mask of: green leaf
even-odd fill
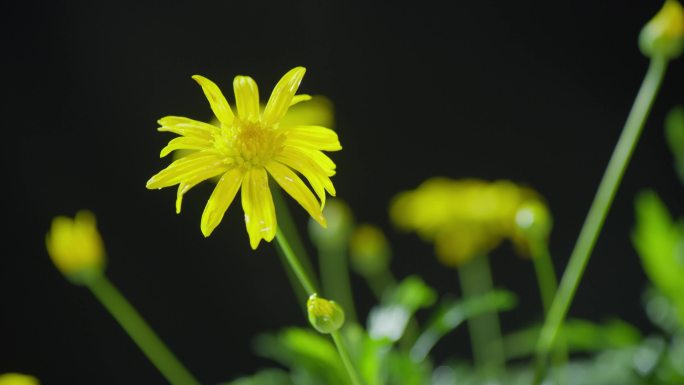
[[[224,383],[218,385],[294,385],[288,373],[280,369],[264,369],[251,376],[247,376],[239,378],[230,382]]]
[[[350,385],[348,376],[335,347],[328,336],[324,336],[312,330],[292,327],[285,329],[276,335],[263,334],[257,337],[254,346],[257,354],[274,360],[289,368],[298,377],[311,378],[314,383],[334,385]]]
[[[437,296],[435,290],[425,284],[423,280],[417,276],[409,276],[400,283],[387,295],[383,299],[381,305],[374,307],[370,312],[368,318],[368,331],[370,336],[375,339],[387,339],[393,342],[399,340],[404,333],[409,321],[416,311],[422,308],[426,308],[434,303]]]
[[[580,319],[569,319],[560,327],[557,341],[562,341],[570,352],[585,351],[597,351],[634,346],[640,342],[642,338],[637,328],[619,319],[610,320],[602,324]],[[540,324],[508,334],[504,338],[504,347],[507,359],[511,359],[529,356],[534,352],[541,328]]]
[[[632,236],[633,243],[641,259],[642,265],[651,282],[661,292],[678,308],[680,322],[684,326],[684,233],[681,226],[674,223],[667,208],[655,192],[651,190],[646,190],[637,195],[635,206],[636,214],[636,223]]]
[[[517,298],[514,293],[504,290],[494,290],[487,293],[460,300],[455,300],[451,298],[446,298],[442,300],[440,305],[430,319],[425,329],[418,338],[411,350],[411,356],[414,361],[421,361],[425,359],[435,344],[445,335],[449,333],[468,319],[483,314],[492,312],[509,310],[515,307],[517,302]]]

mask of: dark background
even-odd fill
[[[237,73],[253,76],[265,96],[286,70],[300,64],[308,68],[300,92],[327,95],[336,105],[336,127],[345,150],[332,155],[339,168],[334,180],[339,196],[350,204],[358,221],[377,223],[385,229],[397,252],[391,266],[398,278],[417,273],[442,293],[460,293],[455,272],[436,263],[431,247],[412,234],[398,234],[388,222],[387,203],[397,191],[413,188],[430,176],[506,178],[532,186],[547,198],[556,221],[550,245],[559,273],[564,267],[611,152],[649,62],[636,48],[639,29],[662,5],[657,1],[491,1],[434,3],[427,0],[409,5],[312,1],[270,2],[3,2],[0,8],[3,74],[3,238],[0,259],[0,372],[17,371],[36,375],[46,384],[165,384],[162,377],[86,289],[69,284],[49,262],[43,243],[51,218],[87,208],[96,212],[109,255],[107,274],[201,382],[213,385],[272,363],[253,355],[250,344],[253,334],[305,323],[271,243],[250,250],[239,206],[234,204],[213,236],[204,240],[198,222],[212,186],[200,185],[187,195],[181,216],[174,213],[175,189],[146,191],[145,181],[169,162],[157,154],[172,135],[155,132],[157,118],[172,114],[204,120],[211,114],[204,96],[189,76],[201,73],[218,83],[232,102],[231,81]],[[629,239],[635,194],[643,188],[654,187],[676,216],[684,212],[683,192],[672,167],[672,159],[662,135],[666,110],[683,100],[684,70],[682,60],[672,63],[569,314],[593,320],[619,316],[649,334],[655,330],[643,314],[639,298],[646,280]],[[496,283],[519,293],[520,306],[501,317],[506,331],[539,321],[540,307],[531,263],[515,256],[506,244],[491,256]],[[459,331],[445,340],[435,360],[451,355],[467,357],[468,337]],[[356,275],[353,280],[361,315],[374,304],[369,291]],[[297,223],[305,230],[307,215],[290,201]]]

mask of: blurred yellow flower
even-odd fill
[[[46,245],[48,253],[54,263],[63,274],[76,283],[81,283],[95,275],[101,274],[105,261],[105,252],[102,239],[96,227],[96,219],[92,212],[85,210],[80,210],[73,219],[61,215],[53,219],[51,228],[46,237]]]
[[[390,217],[395,225],[404,230],[417,232],[424,240],[434,242],[436,253],[441,262],[450,266],[459,266],[479,254],[490,252],[506,238],[520,241],[521,233],[515,219],[519,209],[525,202],[536,201],[541,202],[540,196],[533,190],[506,180],[501,180],[492,182],[476,179],[465,179],[455,180],[447,178],[436,177],[427,180],[414,190],[402,192],[396,195],[390,205]]]
[[[274,205],[268,183],[268,174],[322,226],[327,226],[321,210],[327,193],[335,196],[335,189],[330,179],[335,173],[335,163],[322,151],[336,151],[341,149],[337,134],[329,128],[317,125],[292,125],[284,124],[290,106],[312,98],[308,95],[295,95],[305,72],[304,67],[296,67],[284,75],[275,87],[262,112],[260,107],[258,88],[253,79],[247,76],[236,76],[233,83],[237,112],[236,116],[217,85],[200,75],[192,76],[201,86],[219,123],[214,125],[182,117],[168,116],[159,120],[160,130],[182,135],[170,141],[160,154],[161,158],[176,150],[194,150],[190,154],[178,159],[147,182],[147,189],[156,189],[178,184],[176,211],[180,212],[183,195],[198,183],[216,176],[220,178],[204,210],[200,226],[203,234],[208,237],[218,225],[241,187],[242,205],[251,247],[255,250],[262,239],[270,241],[274,238],[277,227]],[[299,177],[298,173],[306,178],[310,187]]]
[[[371,224],[364,223],[355,227],[353,231],[349,242],[351,265],[359,274],[366,276],[371,276],[382,273],[388,269],[391,252],[390,247],[385,235],[379,227]]]
[[[28,375],[17,373],[6,373],[4,374],[0,374],[0,385],[39,385],[40,383],[35,377]]]

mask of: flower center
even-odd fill
[[[235,163],[239,166],[254,167],[263,167],[281,150],[284,140],[283,135],[279,132],[271,127],[263,127],[261,122],[253,122],[241,120],[236,116],[232,126],[222,126],[220,132],[214,139],[214,144],[216,148],[224,154],[229,162]]]

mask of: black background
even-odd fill
[[[257,251],[250,250],[240,209],[234,204],[213,236],[205,240],[199,229],[200,215],[212,186],[200,185],[187,195],[181,216],[174,213],[175,190],[147,191],[146,179],[169,163],[157,153],[172,136],[156,132],[158,117],[173,114],[204,120],[211,114],[205,99],[190,75],[203,74],[217,83],[232,102],[231,81],[238,73],[252,76],[266,95],[285,71],[299,64],[308,68],[300,92],[327,95],[336,105],[336,127],[345,150],[332,155],[339,168],[334,180],[339,196],[350,204],[358,221],[377,223],[385,229],[397,252],[391,266],[398,278],[417,273],[442,293],[459,293],[456,273],[436,263],[431,247],[412,234],[398,234],[388,222],[387,203],[397,191],[413,188],[430,176],[504,178],[531,185],[547,198],[556,221],[550,244],[559,273],[565,265],[596,188],[649,62],[637,49],[638,30],[662,5],[657,1],[485,1],[436,3],[425,1],[408,5],[309,1],[272,2],[5,2],[1,5],[3,60],[3,228],[0,261],[0,372],[16,371],[34,374],[46,384],[165,384],[161,376],[87,290],[70,284],[51,266],[43,242],[52,217],[88,208],[96,213],[109,255],[107,274],[202,383],[218,383],[272,364],[252,354],[250,340],[257,333],[305,323],[271,243],[261,245]],[[655,188],[676,216],[684,212],[683,188],[676,178],[662,128],[666,110],[683,100],[684,70],[681,60],[672,63],[569,314],[594,320],[618,316],[652,333],[639,302],[645,278],[629,239],[635,194],[645,187]],[[520,307],[502,316],[505,331],[539,320],[540,308],[532,266],[503,246],[491,256],[496,283],[519,293]],[[448,355],[467,356],[467,335],[461,330],[445,340],[436,353],[437,361]],[[361,315],[373,304],[369,289],[354,275],[354,287]],[[297,223],[305,230],[307,215],[290,201]]]

